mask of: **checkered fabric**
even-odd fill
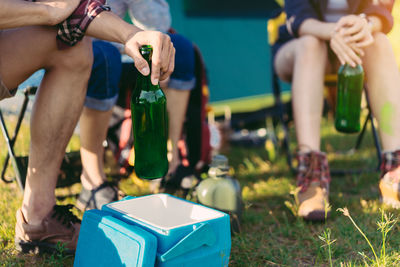
[[[84,37],[86,30],[93,19],[99,14],[103,11],[110,11],[109,7],[105,5],[106,0],[81,0],[81,2],[73,13],[66,20],[61,23],[57,25],[58,30],[57,33],[57,45],[59,49],[64,49],[74,45]],[[35,2],[38,0],[24,0],[30,2]]]
[[[300,192],[305,192],[309,186],[313,182],[319,182],[321,187],[329,190],[329,184],[331,179],[330,174],[327,158],[325,153],[317,151],[312,151],[305,153],[297,153],[297,159],[298,163],[296,181],[297,179],[297,186],[301,187]]]
[[[93,19],[99,14],[104,11],[108,11],[111,9],[107,6],[105,6],[105,0],[81,0],[81,1],[77,8],[70,17],[61,23],[57,25],[58,30],[57,35],[57,44],[59,49],[64,49],[74,45],[84,37],[86,30]]]
[[[383,177],[386,173],[391,171],[395,169],[400,166],[400,150],[395,150],[397,151],[384,152],[382,155],[382,162],[380,167],[381,171],[381,177]],[[400,179],[398,176],[397,179]]]

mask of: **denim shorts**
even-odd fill
[[[84,105],[89,108],[102,111],[106,111],[111,109],[117,101],[119,89],[119,84],[122,68],[121,57],[120,53],[116,47],[110,43],[105,41],[95,40],[93,43],[93,49],[94,59],[91,76],[89,80],[87,93]]]
[[[94,61],[91,75],[88,86],[88,89],[85,101],[85,106],[96,110],[105,111],[110,110],[114,105],[118,98],[120,77],[122,69],[121,56],[119,51],[115,46],[108,42],[96,40],[93,44]],[[195,75],[195,55],[193,45],[190,41],[181,35],[177,34],[169,34],[176,50],[175,61],[175,67],[173,72],[170,77],[168,87],[179,90],[190,90],[194,88],[196,82]]]
[[[168,86],[170,88],[181,90],[190,90],[194,88],[196,83],[195,74],[195,55],[194,48],[192,42],[183,36],[179,34],[169,34],[176,51],[175,58],[175,67],[173,72],[170,77],[170,80]]]

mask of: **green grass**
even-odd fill
[[[358,175],[332,176],[330,202],[332,209],[331,219],[324,223],[309,223],[297,218],[293,213],[296,208],[293,197],[290,193],[295,187],[294,178],[285,161],[285,156],[279,153],[275,161],[271,162],[268,158],[268,153],[265,148],[230,147],[224,148],[234,172],[234,176],[241,182],[245,207],[242,223],[242,232],[232,237],[232,245],[230,266],[331,266],[357,266],[374,265],[359,254],[364,254],[371,259],[376,259],[368,243],[347,217],[336,209],[347,207],[353,219],[371,243],[379,257],[382,253],[382,233],[376,223],[382,219],[381,207],[394,214],[395,219],[400,213],[382,206],[379,201],[378,181],[380,173],[370,172]],[[14,249],[13,240],[15,219],[14,214],[21,203],[22,197],[15,183],[7,184],[0,181],[0,266],[24,266],[28,265],[51,266],[72,266],[73,258],[65,258],[61,255],[19,255]],[[371,136],[367,135],[361,150],[352,155],[337,154],[336,151],[344,151],[351,148],[356,136],[339,134],[333,129],[332,121],[324,119],[322,129],[322,148],[326,151],[332,168],[368,168],[376,164],[375,153]],[[385,256],[381,258],[379,266],[400,266],[400,225],[396,222],[386,237]],[[149,194],[148,183],[128,178],[121,182],[121,189],[132,195]],[[18,140],[16,150],[18,154],[27,154],[29,138],[27,126],[24,126]],[[57,196],[69,196],[79,192],[81,186],[77,184],[68,189],[57,189]],[[6,151],[4,142],[0,137],[0,167],[2,164]],[[74,137],[69,146],[70,151],[79,148],[78,138]],[[61,203],[74,203],[74,197],[67,197]],[[107,171],[112,172],[112,166],[108,166]],[[291,147],[295,149],[296,144],[292,142]],[[11,169],[7,175],[12,175]]]

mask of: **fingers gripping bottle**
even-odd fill
[[[364,72],[362,67],[358,65],[354,68],[347,64],[343,64],[339,69],[338,74],[338,80],[337,95],[335,119],[335,127],[339,132],[350,133],[355,133],[360,131],[360,122],[361,100],[362,92],[363,88]]]
[[[150,74],[147,76],[138,73],[135,89],[131,98],[131,105],[133,132],[134,141],[135,161],[134,165],[136,174],[138,177],[146,179],[154,179],[164,177],[168,170],[167,148],[168,130],[168,122],[166,106],[166,98],[159,84],[153,85],[151,82]],[[148,63],[151,69],[152,46],[142,46],[139,51],[143,57]]]

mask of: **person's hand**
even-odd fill
[[[125,53],[133,58],[135,65],[139,72],[146,76],[149,75],[150,69],[145,59],[141,55],[139,49],[142,45],[151,45],[153,49],[152,60],[152,67],[151,80],[154,85],[170,76],[170,75],[174,69],[175,49],[169,36],[157,31],[139,31],[130,37],[125,44]]]
[[[388,5],[393,4],[394,0],[379,0],[380,3],[384,5]]]
[[[361,56],[364,56],[364,52],[362,48],[369,45],[373,42],[373,38],[371,32],[371,28],[364,16],[349,15],[342,18],[338,21],[334,30],[331,34],[330,46],[342,64],[346,63],[354,67],[358,64],[362,64]]]
[[[335,30],[340,32],[340,33],[345,39],[346,43],[356,43],[356,46],[360,48],[365,47],[373,43],[374,40],[372,34],[372,29],[366,18],[365,14],[361,14],[359,15],[350,15],[342,17],[337,23]]]
[[[330,44],[330,46],[333,51],[336,55],[342,65],[346,63],[353,67],[354,67],[358,64],[362,64],[362,61],[360,57],[364,55],[364,51],[360,48],[356,47],[354,43],[350,44],[346,42],[344,37],[337,31],[333,31],[331,35]]]
[[[69,17],[78,6],[80,2],[80,0],[37,0],[37,2],[39,2],[46,6],[47,10],[49,25],[55,25],[62,22]]]

